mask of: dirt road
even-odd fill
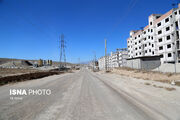
[[[106,78],[98,74],[90,72],[89,70],[84,69],[74,73],[69,73],[61,75],[56,75],[40,79],[1,86],[0,89],[0,120],[165,120],[170,118],[164,114],[142,103],[129,94],[122,90],[118,88],[109,82],[104,79]],[[11,100],[10,89],[46,89],[51,89],[51,95],[21,95],[16,98],[16,100]]]

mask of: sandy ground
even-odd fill
[[[78,72],[62,74],[63,75],[56,75],[44,78],[31,81],[27,81],[14,84],[5,85],[0,87],[0,120],[67,120],[179,120],[180,118],[180,88],[176,86],[170,86],[169,84],[132,78],[110,73],[93,73],[88,70],[83,69]],[[29,95],[24,95],[22,100],[10,100],[9,90],[13,88],[16,89],[52,89],[52,94],[47,96]],[[163,88],[158,88],[153,86],[154,84],[158,86],[172,87],[177,90],[169,91]],[[145,82],[149,82],[150,85],[146,85]]]
[[[98,72],[100,73],[95,73],[99,75],[100,75],[103,80],[109,84],[111,84],[115,88],[120,91],[124,91],[126,94],[130,96],[135,100],[141,104],[143,104],[144,107],[148,109],[150,108],[152,111],[152,108],[154,112],[160,114],[164,116],[168,119],[173,120],[179,120],[180,118],[180,113],[179,115],[180,109],[180,88],[179,86],[175,86],[167,83],[159,82],[156,81],[139,79],[125,76],[119,75],[116,73],[108,73]],[[167,90],[166,88],[175,88],[171,91]]]

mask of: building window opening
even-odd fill
[[[161,22],[157,24],[157,27],[161,26]]]
[[[172,57],[172,54],[170,53],[168,53],[168,57]]]
[[[170,40],[170,35],[169,35],[165,38],[168,40]]]
[[[166,18],[165,21],[165,23],[169,22],[169,18]]]
[[[175,22],[176,30],[180,29],[179,28],[178,25],[178,21]]]
[[[160,30],[159,32],[158,30],[158,35],[162,33],[162,30]]]
[[[159,50],[163,50],[163,46],[161,46],[160,45]]]
[[[168,43],[167,48],[171,48],[171,44],[169,44]]]
[[[166,31],[169,31],[170,29],[170,27],[166,27]]]
[[[161,39],[160,37],[159,42],[162,42],[162,38]]]

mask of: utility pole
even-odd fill
[[[105,38],[105,69],[107,72],[107,42]]]
[[[97,52],[93,51],[94,56],[93,65],[93,72],[95,70],[96,62],[96,53]]]
[[[59,69],[63,68],[61,67],[66,67],[66,60],[65,49],[65,45],[64,34],[61,34],[60,39],[60,68]],[[64,66],[62,65],[63,63],[61,62],[64,62]]]
[[[116,51],[117,49],[117,59],[118,67],[120,67],[119,58],[119,50],[121,49],[117,48]]]

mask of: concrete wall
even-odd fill
[[[140,69],[141,67],[141,60],[139,59],[130,59],[132,60],[127,60],[126,68],[127,67],[128,67],[136,69]]]
[[[140,69],[145,69],[146,70],[158,68],[161,64],[160,60],[157,59],[153,60],[154,59],[150,60],[143,60],[142,58],[141,63],[142,68]]]
[[[127,60],[127,64],[126,67],[128,67],[136,69],[143,69],[148,70],[158,68],[161,64],[160,60],[158,59],[142,59],[136,58],[138,59],[133,59]]]
[[[176,64],[165,63],[163,64],[162,64],[157,68],[152,71],[166,72],[175,73],[175,69],[176,69],[176,72],[179,73],[180,73],[180,63],[177,63],[175,68],[175,65]]]

